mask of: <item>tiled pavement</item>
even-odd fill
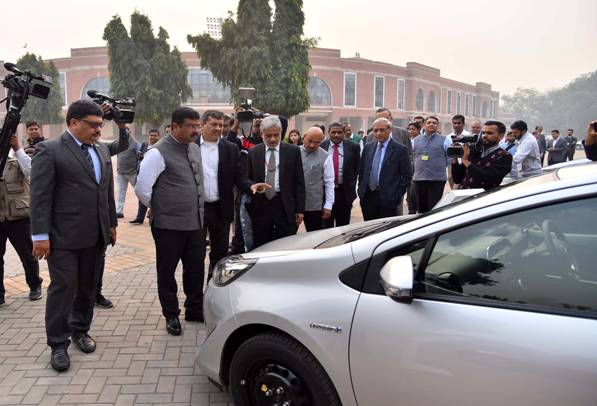
[[[70,345],[71,367],[66,373],[56,373],[49,365],[50,351],[46,344],[44,321],[46,288],[49,281],[46,261],[39,262],[44,282],[44,299],[35,302],[29,301],[21,263],[9,243],[5,259],[6,304],[0,307],[0,405],[60,405],[64,404],[107,405],[186,405],[217,406],[232,405],[229,394],[219,391],[194,365],[195,354],[207,334],[203,324],[185,322],[182,318],[183,336],[175,337],[167,334],[157,295],[154,245],[147,222],[140,226],[127,224],[136,213],[137,201],[129,187],[124,219],[119,222],[117,245],[108,248],[103,293],[116,304],[113,309],[96,309],[90,335],[97,340],[97,350],[91,354],[83,354],[74,345]],[[354,210],[354,221],[360,221],[359,210]],[[179,291],[181,286],[181,272],[177,272]],[[184,299],[181,291],[179,297],[181,304]]]

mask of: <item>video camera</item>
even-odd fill
[[[3,100],[0,103],[6,101],[6,107],[7,113],[0,134],[0,177],[3,172],[7,160],[10,147],[9,145],[10,137],[15,134],[20,121],[22,111],[30,95],[42,99],[47,99],[52,85],[51,79],[47,77],[34,74],[27,71],[22,71],[17,68],[15,64],[6,62],[3,67],[10,72],[0,83],[7,89],[7,97]]]
[[[241,123],[251,122],[255,119],[263,119],[265,116],[263,112],[255,109],[252,106],[252,99],[255,93],[255,88],[241,87],[239,89],[239,96],[244,99],[240,106],[241,110],[237,111],[236,116],[237,120]]]
[[[111,97],[100,93],[95,90],[90,90],[86,93],[93,101],[101,106],[103,103],[107,103],[111,107],[111,112],[105,113],[104,118],[106,120],[113,120],[122,123],[126,123],[128,124],[133,123],[135,114],[133,107],[136,105],[135,99],[133,98],[115,99]]]
[[[460,158],[463,156],[464,152],[463,146],[466,145],[470,148],[472,154],[477,150],[478,143],[480,138],[478,135],[464,135],[462,134],[459,136],[456,135],[452,136],[452,145],[449,146],[447,150],[447,154],[449,158]]]

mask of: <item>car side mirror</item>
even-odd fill
[[[413,297],[414,274],[413,269],[413,262],[411,256],[398,256],[390,259],[382,268],[380,272],[380,282],[384,290],[386,295],[397,302],[410,303]]]

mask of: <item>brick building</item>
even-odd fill
[[[392,110],[396,125],[404,126],[416,115],[435,115],[440,118],[441,130],[445,133],[451,132],[451,116],[459,113],[465,115],[469,121],[475,118],[483,120],[498,117],[499,93],[492,90],[490,84],[479,82],[473,85],[441,77],[439,69],[414,62],[408,62],[405,67],[364,59],[359,57],[343,58],[339,49],[310,49],[309,56],[312,67],[309,91],[311,102],[310,109],[294,118],[290,125],[303,130],[316,123],[328,124],[338,120],[351,123],[354,130],[367,129],[372,122],[376,108],[384,106]],[[69,57],[52,59],[60,73],[60,86],[66,106],[76,100],[86,96],[87,90],[92,89],[108,93],[110,88],[107,48],[103,47],[73,48]],[[210,72],[200,68],[198,56],[193,52],[183,52],[182,56],[189,68],[188,80],[194,94],[187,104],[201,111],[212,108],[231,113],[232,107],[229,103],[229,91],[214,81]],[[50,135],[55,135],[52,127]]]

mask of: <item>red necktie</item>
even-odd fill
[[[333,159],[333,165],[335,178],[334,179],[335,185],[339,185],[339,157],[338,144],[334,144]]]

